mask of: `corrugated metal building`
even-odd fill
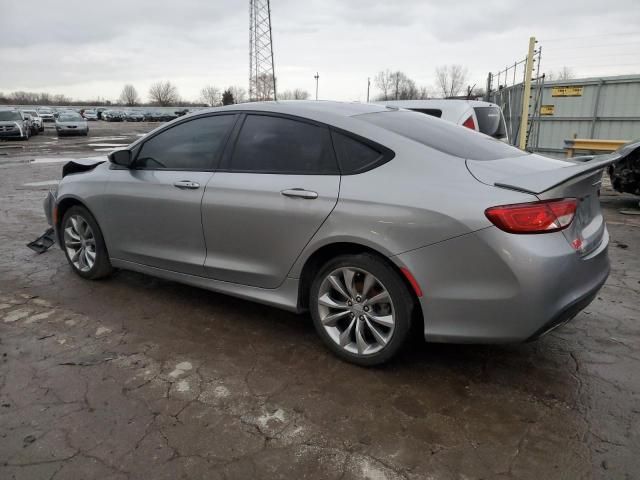
[[[564,152],[564,140],[572,137],[595,139],[629,140],[640,139],[640,74],[619,76],[552,81],[545,82],[543,87],[532,88],[532,103],[531,112],[537,112],[532,116],[528,146],[530,150],[558,154]],[[496,92],[492,92],[491,100],[502,106],[508,124],[511,141],[516,141],[521,108],[522,84]]]

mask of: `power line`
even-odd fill
[[[613,36],[636,35],[640,35],[640,31],[631,31],[629,32],[609,33],[605,34],[587,35],[582,36],[562,37],[551,38],[543,39],[539,39],[543,42],[552,42],[562,40],[581,39],[588,38],[609,37]]]
[[[640,61],[635,63],[627,63],[605,64],[596,64],[592,63],[579,65],[581,64],[566,63],[562,64],[553,64],[549,65],[545,64],[545,68],[550,67],[563,67],[563,66],[580,68],[581,67],[606,67],[629,66],[640,66]]]
[[[640,44],[640,41],[634,41],[632,42],[615,43],[609,44],[586,45],[563,47],[556,46],[550,48],[546,46],[544,50],[546,54],[549,50],[554,51],[562,50],[564,51],[576,49],[597,48],[619,46],[636,45]]]

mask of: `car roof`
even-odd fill
[[[377,104],[402,108],[467,108],[470,106],[474,107],[491,106],[497,106],[495,103],[476,100],[458,99],[425,99],[423,100],[398,100],[380,101],[374,102]]]
[[[342,120],[346,118],[362,114],[380,112],[388,109],[384,106],[369,103],[326,101],[302,100],[292,100],[288,101],[279,101],[253,102],[210,108],[199,110],[189,114],[188,116],[202,115],[202,113],[232,111],[255,111],[286,114],[303,117],[321,122],[332,123]]]

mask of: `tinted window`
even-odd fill
[[[378,150],[367,144],[346,135],[333,131],[332,136],[341,172],[344,174],[350,174],[359,173],[375,167],[377,163],[383,159],[383,154]]]
[[[20,114],[16,111],[0,111],[0,121],[18,121],[22,120],[22,118]]]
[[[425,114],[439,118],[441,118],[442,114],[442,110],[438,109],[418,108],[411,108],[410,110],[421,113]]]
[[[506,131],[500,108],[496,107],[474,107],[474,108],[478,122],[479,131],[493,137],[502,138],[506,136]]]
[[[527,153],[494,138],[479,133],[467,128],[411,111],[389,111],[377,113],[358,115],[357,118],[371,123],[445,153],[465,159],[482,160],[490,160],[528,155]]]
[[[229,131],[235,120],[235,115],[220,115],[194,119],[185,123],[181,123],[153,137],[144,143],[136,160],[136,168],[179,170],[185,169],[194,170],[209,170],[215,167],[214,161],[220,153]]]
[[[333,152],[328,128],[286,118],[260,115],[248,115],[236,142],[231,165],[232,171],[270,173],[305,174],[337,174],[337,165]]]

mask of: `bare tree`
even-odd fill
[[[557,80],[564,81],[572,79],[575,77],[572,69],[567,66],[563,66],[560,70],[556,71],[551,70],[544,76],[549,80]]]
[[[437,87],[444,98],[453,97],[458,95],[463,89],[468,77],[468,72],[466,68],[457,64],[450,65],[445,65],[436,68]]]
[[[126,84],[123,89],[120,95],[120,102],[127,106],[134,106],[139,103],[140,100],[137,91],[134,86],[130,84]]]
[[[238,104],[247,102],[247,93],[245,89],[239,86],[232,86],[227,89],[229,90],[233,97],[234,103]]]
[[[388,100],[392,99],[390,93],[392,89],[393,83],[392,73],[388,68],[387,70],[378,72],[374,78],[374,83],[377,88],[382,91],[379,100]]]
[[[218,106],[221,102],[221,93],[220,89],[212,85],[207,85],[202,89],[200,94],[202,101],[210,106]]]
[[[255,98],[251,98],[250,101],[268,101],[274,99],[274,85],[275,79],[273,76],[266,73],[261,73],[257,78],[255,82]]]
[[[309,99],[310,95],[308,91],[298,88],[292,90],[288,90],[278,93],[278,100],[304,100]]]
[[[150,87],[148,96],[151,102],[161,106],[170,106],[179,102],[179,95],[177,89],[177,87],[168,81],[160,81],[155,83]]]
[[[429,97],[426,87],[417,87],[416,83],[403,72],[399,71],[392,72],[388,69],[378,73],[374,78],[375,85],[382,91],[378,98],[380,100],[399,100],[422,99]]]

